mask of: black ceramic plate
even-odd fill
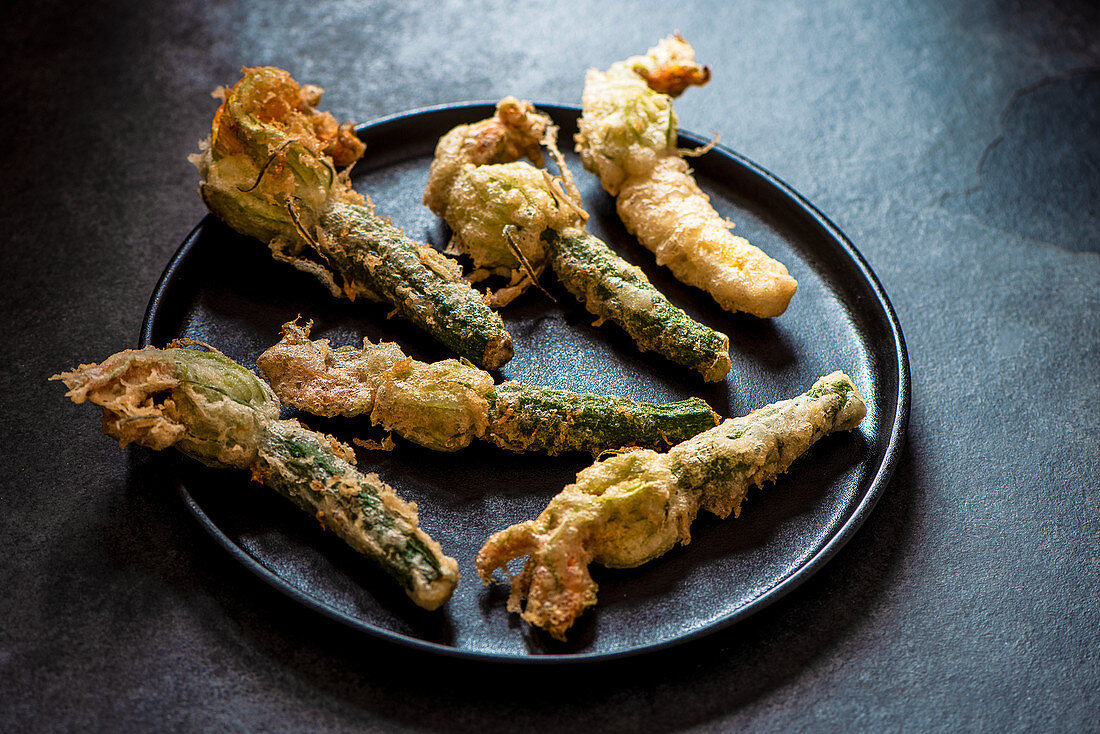
[[[392,453],[359,451],[359,462],[419,505],[422,526],[460,563],[462,579],[452,600],[436,613],[418,609],[390,580],[309,517],[244,476],[178,462],[179,487],[186,504],[212,536],[249,569],[296,600],[362,631],[447,654],[508,660],[571,660],[619,656],[668,646],[735,622],[780,597],[823,565],[858,528],[885,487],[902,447],[908,412],[908,365],[900,329],[887,298],[866,263],[836,227],[781,181],[729,150],[718,147],[692,162],[701,185],[741,234],[787,265],[800,285],[787,313],[771,321],[727,314],[703,293],[680,284],[625,232],[614,211],[614,203],[571,155],[567,157],[591,213],[590,230],[643,270],[670,299],[701,321],[730,335],[733,366],[726,383],[707,384],[693,373],[635,349],[628,338],[611,326],[592,327],[592,318],[559,287],[547,285],[556,302],[533,290],[503,312],[517,352],[498,378],[662,402],[700,396],[724,416],[742,415],[761,405],[801,393],[818,377],[840,368],[850,375],[867,401],[870,412],[857,432],[826,437],[774,485],[751,493],[738,520],[700,516],[689,543],[636,570],[594,569],[600,602],[579,619],[563,645],[505,611],[506,586],[484,587],[477,579],[472,559],[493,531],[535,516],[591,460],[583,456],[515,456],[481,444],[455,454],[434,453],[403,442]],[[426,362],[452,356],[413,327],[387,316],[389,307],[334,299],[310,277],[272,259],[263,244],[238,235],[209,216],[187,237],[158,284],[143,327],[143,343],[160,345],[180,335],[207,341],[251,368],[259,354],[278,339],[280,324],[301,315],[314,320],[314,337],[359,345],[363,336],[397,341],[413,356]],[[355,168],[354,183],[411,236],[443,247],[449,232],[419,203],[436,139],[453,126],[490,116],[492,105],[462,105],[406,113],[361,127],[368,154]],[[309,424],[343,438],[381,436],[364,422],[303,418]],[[543,106],[556,120],[567,145],[576,129],[577,109]],[[685,147],[704,143],[698,136],[682,134]]]

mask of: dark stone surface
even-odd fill
[[[1100,425],[1100,262],[1098,242],[1100,23],[1095,2],[822,2],[643,4],[445,2],[418,9],[406,2],[17,4],[0,30],[3,98],[0,307],[8,326],[8,368],[0,373],[1,443],[6,449],[0,504],[0,721],[9,730],[367,730],[548,731],[578,727],[606,730],[1097,730],[1100,644]],[[674,28],[681,30],[715,71],[715,81],[676,103],[684,128],[710,132],[799,189],[845,231],[875,269],[898,311],[911,351],[913,390],[909,445],[888,492],[853,541],[817,575],[772,608],[726,631],[666,653],[583,669],[505,669],[441,660],[353,635],[284,599],[235,565],[198,528],[166,483],[163,461],[142,449],[121,452],[101,435],[94,410],[68,403],[47,375],[135,344],[149,293],[173,250],[204,213],[186,157],[208,128],[214,86],[233,82],[241,64],[275,63],[327,88],[326,104],[339,116],[364,120],[425,105],[514,94],[545,102],[576,103],[585,69],[637,53]]]

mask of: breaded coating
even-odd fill
[[[476,569],[485,583],[491,583],[494,571],[516,557],[528,556],[522,571],[512,578],[507,609],[560,640],[583,610],[596,603],[596,587],[587,568],[591,562],[614,568],[636,567],[690,540],[690,526],[701,508],[722,517],[739,514],[741,503],[750,488],[775,479],[815,442],[830,432],[855,429],[866,415],[866,406],[850,379],[840,371],[819,379],[809,391],[795,398],[771,404],[740,418],[730,419],[679,444],[663,455],[647,449],[623,453],[597,463],[579,473],[575,482],[554,497],[538,518],[515,525],[491,535],[477,556]]]
[[[691,84],[705,84],[711,76],[708,68],[696,64],[692,47],[677,35],[664,39],[644,55],[613,64],[607,71],[590,70],[586,76],[576,147],[586,169],[598,175],[605,190],[616,197],[617,210],[628,231],[656,255],[657,263],[668,267],[681,281],[707,291],[723,308],[764,317],[776,317],[785,311],[798,285],[785,266],[730,231],[734,225],[717,213],[694,179],[677,143],[677,122],[671,100]]]

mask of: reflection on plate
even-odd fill
[[[800,287],[785,315],[769,321],[723,312],[707,295],[677,282],[625,232],[614,211],[614,203],[571,155],[567,155],[591,215],[589,229],[646,272],[655,285],[695,318],[730,335],[733,367],[725,383],[704,383],[696,374],[636,350],[629,338],[611,326],[592,327],[591,318],[564,290],[545,279],[556,302],[533,290],[502,312],[517,352],[498,378],[665,402],[699,395],[726,417],[805,391],[816,378],[839,368],[849,373],[868,403],[869,413],[858,432],[826,438],[775,484],[751,493],[740,518],[721,521],[703,514],[692,528],[692,543],[639,568],[615,571],[593,567],[600,603],[580,618],[564,644],[530,628],[505,610],[507,586],[483,587],[473,568],[475,553],[493,531],[535,516],[590,460],[584,456],[515,456],[482,444],[455,454],[434,453],[403,442],[392,453],[359,451],[360,466],[379,475],[420,508],[421,524],[459,562],[463,578],[452,600],[436,613],[418,609],[384,575],[301,512],[245,477],[177,461],[180,491],[190,510],[219,543],[250,570],[303,604],[368,633],[447,654],[495,659],[553,661],[614,657],[664,647],[731,624],[777,599],[819,568],[856,531],[885,487],[901,450],[908,412],[908,363],[897,319],[872,272],[835,226],[779,180],[729,150],[718,147],[692,162],[701,185],[719,211],[737,223],[738,232],[787,265]],[[143,325],[143,346],[185,335],[210,343],[251,368],[259,354],[278,339],[281,324],[299,315],[314,320],[314,337],[358,345],[363,336],[397,341],[415,358],[430,361],[451,356],[415,328],[387,317],[388,306],[336,300],[308,276],[272,260],[263,244],[238,235],[209,216],[185,240],[157,286]],[[354,184],[410,235],[443,247],[449,232],[419,203],[436,139],[454,125],[490,116],[492,104],[439,107],[392,117],[360,128],[368,154],[355,170]],[[354,435],[380,437],[365,421],[305,419],[310,425],[347,440]],[[561,140],[572,140],[578,114],[576,108],[541,106],[561,126]],[[685,132],[685,147],[705,142]]]

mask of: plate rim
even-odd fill
[[[452,647],[383,628],[353,617],[313,597],[274,572],[233,541],[214,523],[178,476],[172,480],[185,507],[217,544],[263,581],[295,601],[354,630],[407,647],[452,658],[510,664],[564,664],[613,660],[651,653],[688,643],[725,629],[765,609],[794,590],[834,557],[861,527],[885,491],[899,463],[908,430],[911,395],[911,373],[906,344],[895,309],[874,271],[848,237],[807,199],[773,173],[719,142],[710,148],[762,180],[807,215],[847,254],[873,292],[877,306],[881,309],[893,341],[897,385],[896,404],[883,457],[866,491],[843,523],[836,527],[821,547],[777,583],[736,610],[718,618],[703,627],[660,642],[607,652],[505,654]],[[170,259],[152,291],[141,326],[139,347],[150,346],[159,310],[166,293],[204,226],[219,219],[208,212],[190,231]],[[475,100],[414,108],[359,124],[354,128],[361,139],[384,128],[416,118],[470,111],[472,121],[490,115],[497,102]],[[535,102],[536,108],[555,117],[581,115],[581,109],[574,105]],[[705,145],[710,139],[687,130],[679,130],[678,138],[693,145]]]

